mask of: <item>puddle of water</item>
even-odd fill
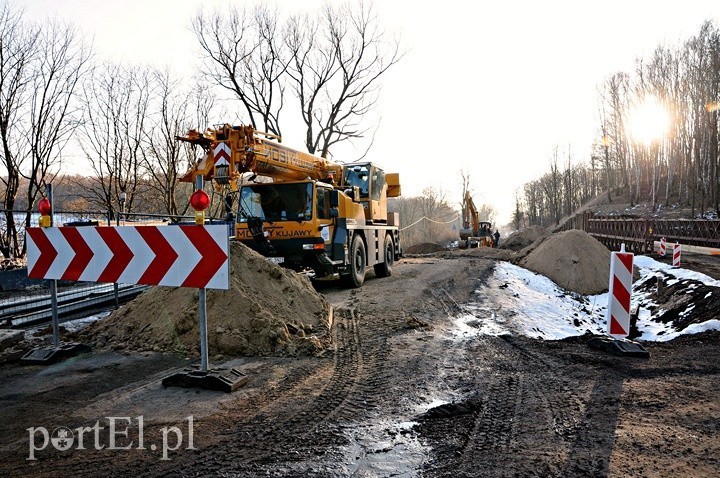
[[[364,477],[386,476],[403,477],[417,477],[430,452],[430,447],[422,444],[414,430],[417,422],[407,420],[394,422],[385,420],[381,420],[370,424],[356,427],[346,432],[350,443],[343,451],[348,473],[353,476]]]

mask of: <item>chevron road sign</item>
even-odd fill
[[[215,161],[215,167],[219,166],[228,165],[231,158],[231,152],[230,148],[228,144],[224,142],[221,142],[216,145],[214,149],[213,154]]]
[[[188,225],[184,226],[58,227],[41,228],[37,227],[27,228],[27,244],[28,276],[32,278],[114,283],[221,289],[229,289],[228,231],[226,225]]]

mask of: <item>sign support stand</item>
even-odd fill
[[[57,280],[53,279],[50,284],[51,288],[52,325],[52,338],[54,347],[59,347],[60,343],[59,336],[59,322],[58,315],[57,292]],[[50,227],[54,226],[54,200],[52,188],[52,184],[48,184],[46,187],[46,197],[49,199],[51,208],[50,211]]]
[[[89,346],[78,343],[70,343],[61,345],[59,334],[59,324],[57,294],[57,279],[50,280],[51,296],[52,318],[52,347],[39,347],[32,349],[21,358],[21,362],[31,364],[51,364],[79,354],[89,353],[93,350]],[[48,184],[46,187],[46,197],[50,203],[49,226],[54,227],[54,202],[53,198],[52,185]]]
[[[249,381],[250,377],[237,368],[225,369],[209,369],[208,362],[207,306],[206,293],[206,288],[199,288],[198,302],[201,364],[199,370],[190,368],[167,377],[162,380],[162,385],[166,387],[172,386],[200,388],[228,392],[232,392]],[[185,227],[204,227],[205,217],[204,210],[207,204],[200,206],[193,204],[193,197],[190,204],[196,209],[196,226],[182,226]],[[196,194],[199,190],[203,195],[204,180],[202,175],[197,175],[195,178]]]
[[[57,280],[54,278],[51,282],[51,296],[52,318],[52,334],[53,346],[56,347],[60,346],[59,333],[58,305],[57,300]]]

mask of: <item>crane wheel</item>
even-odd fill
[[[375,273],[377,277],[388,277],[392,275],[392,271],[394,262],[394,245],[392,237],[386,234],[384,242],[384,259],[382,263],[376,264],[373,266]]]
[[[352,240],[350,251],[350,255],[349,274],[343,276],[343,280],[347,286],[355,288],[362,286],[365,278],[365,270],[367,263],[365,248],[364,243],[360,235],[356,234]]]

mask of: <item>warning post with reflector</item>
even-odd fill
[[[620,252],[611,252],[608,300],[606,316],[608,337],[596,337],[589,340],[587,345],[593,348],[603,350],[616,355],[648,358],[650,353],[639,344],[627,339],[630,334],[631,321],[630,316],[634,254],[626,252],[623,244]]]
[[[681,263],[681,246],[680,244],[676,242],[673,246],[673,258],[672,265],[676,267],[680,267]]]
[[[611,252],[610,275],[607,312],[606,314],[608,335],[618,338],[626,338],[630,332],[630,313],[632,282],[632,272],[633,268],[634,254],[626,252],[623,244],[620,252]]]

